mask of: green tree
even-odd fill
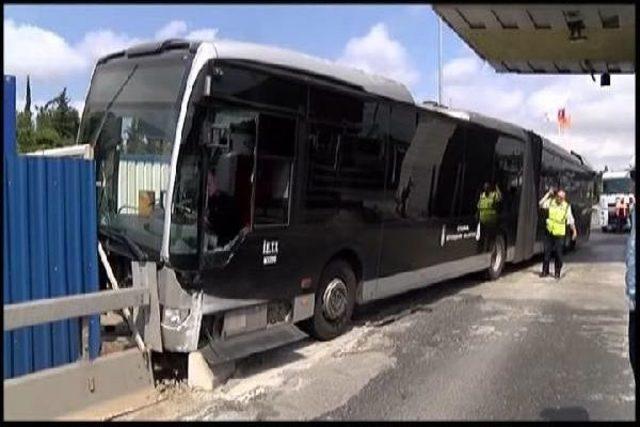
[[[79,115],[77,110],[70,105],[70,100],[66,93],[65,87],[60,94],[49,101],[43,107],[37,107],[38,113],[36,119],[36,124],[38,131],[46,129],[52,129],[56,131],[60,137],[59,142],[62,145],[69,145],[74,143],[79,125]]]
[[[53,148],[74,144],[79,125],[79,112],[70,105],[70,99],[67,95],[65,88],[55,97],[42,106],[36,106],[35,127],[31,110],[31,90],[29,77],[27,77],[27,86],[24,112],[17,112],[17,140],[19,152],[25,152]]]
[[[18,152],[27,152],[35,150],[35,128],[32,120],[31,107],[31,96],[30,79],[27,75],[25,106],[23,112],[17,112],[16,124]]]
[[[61,147],[65,145],[69,145],[62,138],[55,129],[49,127],[37,128],[39,129],[35,132],[34,139],[34,146],[36,150],[44,150],[42,149]]]
[[[30,111],[17,112],[16,126],[18,151],[23,153],[35,150],[35,131]]]

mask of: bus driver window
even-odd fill
[[[224,250],[251,226],[251,176],[253,169],[253,157],[256,129],[256,115],[249,111],[221,108],[215,112],[215,119],[211,128],[211,143],[207,148],[207,173],[205,182],[204,221],[204,246],[206,251]]]
[[[218,178],[215,171],[209,170],[207,176],[207,190],[205,206],[205,224],[207,233],[205,233],[206,239],[206,249],[211,250],[217,247],[224,247],[238,235],[242,227],[241,220],[241,216],[235,198],[220,188]]]

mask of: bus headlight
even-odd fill
[[[181,309],[171,308],[165,307],[163,311],[163,318],[162,323],[168,327],[177,327],[181,325],[187,318],[189,314],[190,310],[188,309]]]

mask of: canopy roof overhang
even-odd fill
[[[526,4],[498,5],[458,4],[433,5],[434,11],[482,58],[488,62],[497,72],[570,74],[635,73],[635,6],[631,4],[566,4],[562,5]]]

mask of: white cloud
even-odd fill
[[[110,30],[101,30],[90,32],[85,35],[83,39],[76,47],[77,51],[90,61],[92,64],[101,57],[106,55],[129,47],[142,42],[143,40],[135,38],[131,38],[125,34],[117,34]]]
[[[175,20],[170,22],[163,27],[155,33],[155,39],[159,40],[182,37],[187,31],[187,25],[185,21],[179,20]]]
[[[217,38],[218,29],[210,28],[203,28],[202,29],[198,29],[192,31],[186,35],[186,39],[192,40],[207,41],[211,41]]]
[[[367,72],[381,75],[401,82],[410,87],[414,85],[419,81],[420,75],[411,63],[405,48],[400,42],[391,38],[385,24],[379,23],[372,27],[365,36],[352,38],[348,41],[338,62]]]
[[[624,168],[635,151],[635,75],[613,75],[610,87],[603,87],[586,75],[527,75],[499,74],[474,55],[465,55],[448,62],[443,69],[444,76],[443,101],[453,107],[475,111],[513,123],[535,131],[567,149],[571,149],[582,154],[597,168],[602,168],[605,164],[612,168]],[[572,125],[564,134],[559,135],[556,120],[557,110],[563,106],[571,117]],[[546,115],[551,121],[545,120]]]
[[[454,59],[446,64],[443,68],[443,83],[451,83],[462,82],[471,77],[479,70],[479,61],[472,57],[463,57]]]
[[[4,19],[4,74],[15,74],[20,83],[25,79],[27,74],[31,75],[33,80],[48,81],[56,81],[91,69],[97,60],[103,56],[152,39],[152,37],[144,38],[132,37],[124,33],[117,33],[108,29],[102,29],[86,33],[79,43],[72,44],[55,32],[29,24],[17,23],[9,19]],[[207,41],[214,40],[218,34],[218,29],[212,28],[200,28],[188,32],[188,26],[184,21],[174,20],[159,29],[154,35],[155,39],[164,39],[178,37],[183,37],[194,40],[202,40]]]
[[[155,37],[156,40],[161,40],[173,38],[183,38],[191,40],[211,41],[217,38],[218,29],[214,28],[201,28],[189,31],[188,30],[188,26],[186,22],[181,20],[175,20],[170,22],[156,32]]]
[[[87,59],[56,33],[28,24],[16,24],[13,20],[4,19],[4,74],[24,75],[29,74],[36,78],[44,80],[54,80],[87,67]]]

